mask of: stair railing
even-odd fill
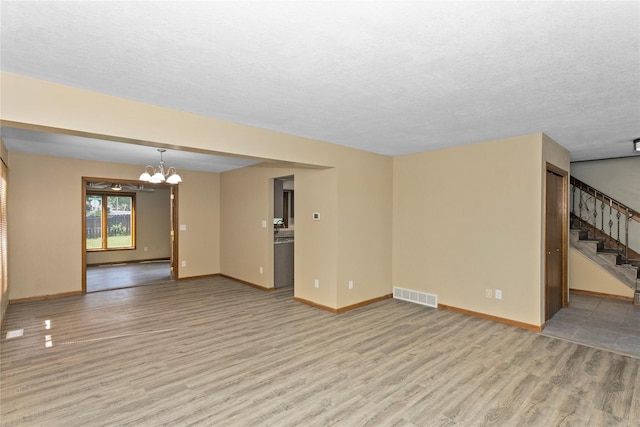
[[[578,222],[579,226],[587,228],[592,233],[594,238],[602,239],[605,247],[609,249],[616,249],[623,258],[625,263],[630,261],[632,256],[637,257],[637,253],[629,248],[630,226],[633,221],[640,223],[640,213],[572,176],[570,180],[571,190],[571,207],[572,219]],[[608,220],[605,224],[605,217],[608,213]]]

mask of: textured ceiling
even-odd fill
[[[156,148],[134,144],[128,144],[69,135],[48,133],[6,127],[2,127],[1,132],[2,138],[9,150],[36,154],[101,161],[133,164],[140,165],[140,173],[144,172],[143,167],[148,164],[155,167],[159,166],[160,156]],[[166,149],[162,156],[166,167],[172,166],[180,170],[191,170],[209,172],[222,172],[255,164],[259,162],[258,160],[245,159],[179,150]]]
[[[406,154],[543,131],[572,152],[572,161],[631,156],[631,140],[640,137],[640,2],[303,2],[60,2],[0,2],[1,36],[1,70],[199,114],[220,118],[389,155]]]

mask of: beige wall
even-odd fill
[[[342,153],[350,149],[324,142],[165,108],[0,71],[0,115],[4,123],[24,126],[51,127],[66,132],[76,132],[83,135],[92,134],[98,137],[177,149],[181,147],[209,152],[326,166],[334,166]]]
[[[155,188],[153,192],[137,192],[135,209],[136,225],[135,233],[136,237],[136,248],[132,250],[87,252],[87,264],[115,263],[166,258],[170,258],[170,188]]]
[[[294,259],[294,292],[296,297],[337,309],[336,285],[337,263],[336,249],[337,233],[337,209],[336,174],[335,169],[296,169],[259,167],[245,168],[223,173],[221,177],[221,204],[222,208],[221,231],[222,244],[221,263],[221,273],[267,288],[273,288],[273,178],[293,175],[295,182],[295,213],[296,217]],[[321,221],[312,221],[312,212],[321,212]],[[319,288],[314,287],[314,279],[319,280]],[[266,228],[262,228],[262,221],[266,221]],[[263,266],[263,273],[258,272]]]
[[[12,152],[11,181],[8,198],[8,216],[13,219],[9,224],[9,241],[10,299],[17,299],[80,291],[82,287],[82,176],[122,179],[137,179],[141,168],[133,165],[71,159]],[[219,205],[217,186],[219,179],[218,174],[180,171],[184,182],[180,184],[179,201],[179,217],[181,222],[188,221],[194,232],[182,232],[179,241],[180,258],[188,261],[187,267],[178,269],[180,277],[185,277],[219,273],[218,213]],[[43,183],[32,172],[46,169],[50,182],[56,182],[55,191],[43,187]],[[212,242],[213,249],[209,251],[200,251],[204,241]]]
[[[338,204],[337,189],[339,185],[337,169],[328,169],[295,174],[296,202],[295,257],[296,255],[294,280],[295,296],[333,308],[341,308],[337,293],[337,281],[338,267],[340,263],[350,262],[350,258],[344,259],[338,259],[337,248],[341,241],[349,236],[339,236],[338,231]],[[313,212],[320,213],[320,221],[313,220]],[[319,280],[319,288],[314,288],[315,279]],[[389,260],[382,260],[378,262],[389,264]]]
[[[339,168],[337,188],[338,199],[337,221],[339,241],[337,251],[338,266],[337,287],[338,307],[343,307],[392,293],[391,266],[391,259],[393,187],[393,159],[372,155],[357,157],[353,155],[342,159],[348,167]],[[353,289],[349,290],[348,285],[349,281],[353,281]]]
[[[5,282],[4,278],[0,278],[0,325],[1,327],[4,317],[9,301],[9,284],[8,280]],[[8,152],[0,135],[0,159],[5,165],[9,165]],[[8,275],[8,271],[4,271],[4,268],[2,271],[2,275]],[[7,169],[7,185],[8,183],[8,176],[9,172]],[[7,221],[7,218],[2,218],[2,221]]]
[[[180,225],[185,225],[187,230],[179,230],[178,269],[180,278],[196,277],[220,273],[220,174],[180,170],[183,181],[179,186],[178,207],[178,220]],[[186,267],[181,266],[182,261],[186,261]]]
[[[581,162],[575,162],[571,164],[571,175],[635,210],[640,212],[640,156],[626,158]],[[640,253],[640,222],[632,220],[629,224],[629,247]],[[624,243],[624,222],[621,222],[621,239]],[[605,225],[609,220],[609,211],[605,208]],[[613,215],[614,229],[616,231],[617,219]],[[575,205],[578,210],[577,201]]]
[[[273,207],[273,178],[294,174],[295,184],[295,296],[332,308],[340,308],[386,295],[391,293],[391,158],[352,151],[340,161],[345,165],[339,168],[319,169],[250,167],[224,173],[221,178],[222,238],[221,270],[225,274],[268,288],[273,288],[273,233],[271,222]],[[313,220],[313,212],[320,213],[320,221]],[[348,290],[348,281],[354,281],[354,289]],[[267,229],[261,227],[261,220],[267,220]],[[315,280],[319,280],[319,287],[315,289]],[[263,266],[263,274],[258,273]]]
[[[221,253],[221,273],[258,285],[265,288],[273,288],[273,251],[270,246],[273,242],[273,224],[272,220],[273,204],[269,196],[274,191],[269,187],[271,178],[291,173],[291,171],[272,170],[271,168],[250,167],[227,172],[221,174],[220,186],[221,202],[221,245],[224,249]],[[258,272],[261,266],[264,273]],[[264,220],[265,227],[261,226]]]
[[[292,173],[296,176],[296,295],[335,309],[391,293],[391,284],[437,293],[441,303],[536,325],[541,324],[542,254],[544,161],[556,158],[558,167],[569,155],[541,134],[532,135],[392,159],[332,144],[149,105],[3,72],[0,104],[3,124],[34,128],[51,127],[69,132],[157,146],[199,150],[291,163],[295,170],[253,172],[251,168],[191,182],[187,178],[180,188],[180,222],[188,227],[180,233],[180,261],[187,261],[187,267],[179,269],[181,278],[221,272],[268,287],[273,283],[258,274],[261,263],[270,268],[272,255],[260,223],[271,200],[267,180]],[[28,278],[14,298],[77,290],[76,282],[50,284],[49,279],[20,268]],[[24,259],[45,258],[48,269],[73,274],[79,266],[16,241],[16,253],[25,253]],[[255,193],[258,213],[250,212],[235,200],[244,190]],[[503,300],[485,299],[484,289],[503,289]],[[247,239],[234,240],[229,233],[235,233],[235,223]],[[77,227],[65,225],[60,234],[71,235]],[[316,211],[321,213],[322,221],[313,221],[310,214]],[[18,234],[28,234],[29,228],[17,224]],[[241,250],[248,251],[246,260],[238,261]],[[355,288],[349,292],[346,284],[353,279]],[[305,164],[326,167],[322,169],[307,169]],[[138,168],[126,178],[136,179]],[[320,281],[320,289],[313,288],[315,278]],[[35,187],[25,194],[37,194]],[[15,189],[16,201],[22,197]]]
[[[640,212],[640,156],[636,156],[624,158],[579,162],[571,163],[571,174],[575,177],[634,209]]]
[[[9,268],[12,273],[10,277],[10,298],[13,299],[77,291],[81,291],[82,252],[81,248],[82,174],[74,168],[79,165],[74,162],[69,164],[55,158],[12,152],[11,176],[12,180],[8,195],[8,216],[13,219],[9,224]],[[46,170],[48,177],[46,185],[33,171]],[[56,183],[56,190],[52,191],[50,183]]]
[[[570,289],[574,289],[633,298],[634,291],[623,283],[618,280],[604,269],[574,248],[570,248],[570,261],[569,265],[570,271]]]
[[[0,112],[5,125],[36,128],[51,127],[69,132],[152,145],[230,154],[274,161],[286,161],[298,166],[312,165],[333,167],[313,174],[296,177],[296,184],[310,189],[305,196],[296,194],[297,209],[301,204],[319,205],[323,216],[319,223],[296,212],[296,232],[307,221],[308,238],[297,244],[296,254],[301,247],[304,253],[296,263],[309,277],[296,277],[296,291],[301,297],[334,308],[387,294],[390,290],[391,264],[388,259],[391,218],[389,208],[392,159],[328,143],[177,111],[2,72],[0,76],[3,88],[0,98]],[[356,290],[347,296],[338,296],[338,283],[345,287],[345,280],[356,280]],[[319,290],[313,289],[313,281],[317,277],[321,282]],[[349,224],[358,224],[356,231],[344,230]],[[338,233],[338,225],[344,221],[346,225]],[[211,242],[202,242],[206,248]],[[369,216],[362,216],[368,212],[374,212]],[[349,265],[353,257],[354,267]]]
[[[542,244],[543,189],[544,171],[542,133],[394,158],[393,190],[393,285],[438,295],[439,303],[538,326],[542,324],[542,291],[543,287]],[[549,141],[545,141],[548,158],[565,157],[568,169],[568,154]],[[485,289],[502,289],[503,300],[485,298]]]

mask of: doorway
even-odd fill
[[[82,292],[86,293],[139,286],[177,280],[177,271],[175,263],[177,258],[177,236],[175,232],[177,221],[177,186],[162,184],[149,184],[126,180],[82,177],[82,201],[84,214],[82,224],[83,245],[82,250]]]
[[[273,179],[273,193],[274,197],[273,210],[273,254],[274,288],[279,289],[285,289],[290,290],[293,294],[294,282],[294,259],[295,237],[295,213],[294,176],[286,176]]]
[[[567,263],[568,216],[567,181],[568,172],[547,163],[545,185],[545,258],[544,262],[545,280],[545,322],[562,308],[567,306],[568,302]]]

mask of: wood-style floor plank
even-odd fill
[[[640,415],[640,359],[585,346],[493,322],[395,300],[385,300],[338,316],[294,301],[290,287],[267,293],[224,278],[214,278],[131,288],[57,299],[10,305],[3,326],[0,354],[0,425],[5,426],[191,426],[437,426],[606,425],[637,426]],[[5,340],[6,331],[24,327],[25,337]],[[46,335],[54,345],[45,348]],[[45,319],[51,322],[51,329],[45,330]]]
[[[110,265],[87,266],[86,271],[86,288],[87,292],[92,292],[123,288],[135,286],[155,284],[171,280],[170,261],[145,261]]]

